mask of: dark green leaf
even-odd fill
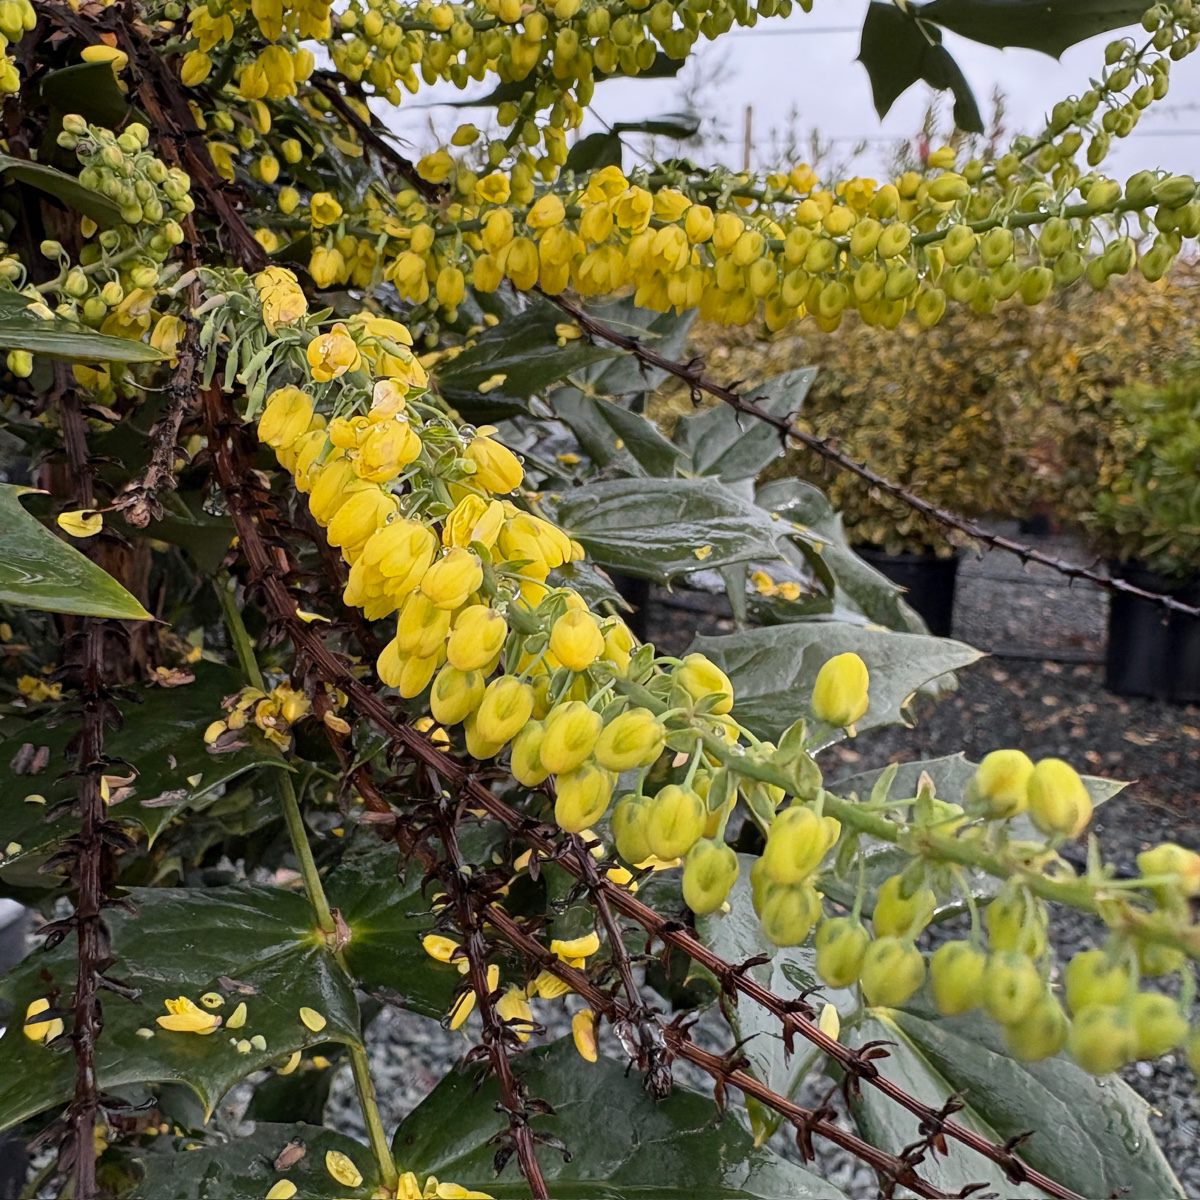
[[[755,477],[765,466],[783,453],[783,443],[779,431],[753,417],[741,415],[731,406],[718,402],[702,412],[681,418],[676,425],[673,440],[689,454],[696,474],[718,476],[727,482]],[[781,417],[798,412],[816,374],[815,367],[801,367],[787,371],[764,382],[754,393],[755,401],[770,414]]]
[[[0,174],[33,187],[60,200],[75,212],[91,217],[100,227],[109,227],[122,222],[120,207],[111,199],[82,185],[76,177],[48,166],[0,153]]]
[[[566,169],[581,173],[586,173],[611,165],[621,167],[623,145],[620,138],[615,132],[596,132],[583,137],[571,147],[564,165]]]
[[[119,127],[129,113],[128,101],[118,85],[110,62],[84,62],[49,72],[40,82],[41,96],[63,114],[79,114],[92,123],[110,129]]]
[[[585,1065],[568,1039],[523,1055],[514,1064],[530,1095],[546,1101],[557,1115],[533,1118],[534,1128],[560,1138],[572,1154],[569,1162],[548,1148],[538,1155],[555,1200],[624,1200],[637,1196],[662,1200],[800,1200],[805,1197],[840,1198],[839,1190],[764,1148],[755,1149],[745,1129],[731,1113],[720,1114],[712,1100],[678,1085],[664,1101],[655,1104],[646,1094],[637,1073],[606,1057]],[[429,1174],[500,1197],[529,1195],[512,1159],[497,1183],[493,1173],[494,1136],[507,1128],[507,1117],[495,1110],[500,1094],[494,1078],[477,1085],[477,1072],[450,1073],[399,1127],[394,1142],[395,1158],[420,1177]]]
[[[661,314],[638,306],[629,295],[618,299],[591,303],[586,307],[589,313],[610,328],[634,337],[667,358],[677,359],[683,354],[689,332],[696,315],[694,308],[678,314],[671,310]],[[657,388],[667,376],[660,370],[646,367],[632,355],[622,352],[612,359],[584,368],[579,377],[589,383],[596,394],[618,397],[650,392]]]
[[[810,938],[800,946],[779,949],[765,937],[751,903],[749,873],[755,858],[739,854],[740,873],[728,898],[729,911],[696,918],[697,937],[726,961],[738,963],[764,955],[770,960],[750,968],[745,975],[787,1000],[798,998],[801,992],[814,992],[811,1002],[819,1009],[824,1002],[833,1003],[844,1021],[857,1009],[856,990],[827,988],[815,972],[815,949]],[[779,1021],[759,1005],[743,1003],[723,1009],[751,1072],[778,1093],[791,1098],[808,1073],[821,1069],[822,1052],[799,1037],[790,1056],[779,1034]],[[779,1115],[754,1103],[747,1104],[755,1136],[772,1132],[779,1125]]]
[[[140,702],[117,700],[122,726],[106,732],[105,748],[111,776],[124,777],[133,769],[137,776],[127,785],[113,785],[109,817],[143,828],[151,843],[180,812],[214,799],[231,780],[256,767],[287,768],[283,756],[254,730],[243,748],[212,754],[201,737],[208,724],[221,714],[221,699],[241,687],[240,675],[227,667],[197,662],[194,682],[168,690],[158,686],[143,688]],[[1,870],[6,880],[36,882],[31,876],[59,839],[77,829],[77,819],[68,813],[47,824],[46,811],[77,794],[78,778],[62,774],[73,765],[65,750],[78,725],[53,712],[31,721],[6,721],[0,743],[0,839],[21,849],[5,855]],[[25,761],[31,757],[45,764],[34,774]],[[25,801],[29,795],[43,796],[45,804]]]
[[[306,897],[280,889],[244,885],[206,889],[135,888],[126,893],[136,912],[112,909],[106,914],[113,940],[113,977],[141,994],[137,1001],[105,992],[103,1032],[96,1045],[100,1088],[117,1093],[125,1083],[180,1082],[192,1087],[209,1112],[236,1081],[298,1050],[327,1041],[350,1042],[359,1038],[357,1006],[350,981],[319,939]],[[47,995],[53,1005],[68,1005],[75,989],[75,938],[69,935],[57,948],[34,953],[0,980],[0,995],[17,1016],[0,1038],[0,1127],[7,1127],[64,1102],[72,1092],[75,1065],[67,1037],[48,1047],[25,1038],[20,1024],[29,1003]],[[155,1025],[166,998],[186,995],[195,1002],[206,992],[225,990],[226,1000],[218,1012],[226,1018],[241,1000],[249,1011],[244,1028],[205,1035],[165,1031]],[[319,1035],[300,1022],[299,1008],[308,1006],[328,1018]],[[240,1053],[233,1043],[262,1034],[267,1048]],[[251,995],[221,987],[222,976],[254,989]],[[140,1027],[154,1031],[154,1037],[138,1036]]]
[[[27,320],[11,317],[0,320],[0,350],[23,350],[33,353],[77,362],[140,363],[161,361],[164,356],[149,344],[125,338],[93,332],[60,319],[49,321],[39,319]]]
[[[443,396],[470,419],[497,419],[527,410],[529,398],[583,366],[614,356],[619,350],[593,345],[585,339],[575,339],[560,347],[555,326],[566,319],[556,308],[544,301],[531,304],[524,312],[484,332],[473,345],[438,369],[436,382]],[[506,376],[503,383],[480,395],[478,386],[498,375]]]
[[[740,561],[777,558],[774,525],[763,511],[714,481],[695,479],[632,479],[594,482],[556,498],[559,522],[600,564],[638,576],[665,582],[676,576]]]
[[[574,387],[558,387],[548,397],[556,415],[574,434],[579,450],[598,468],[612,468],[611,473],[640,477],[644,472],[627,448],[621,446],[610,422],[605,419],[604,406],[609,402],[587,394]]]
[[[871,82],[875,106],[881,118],[885,116],[897,98],[920,79],[939,90],[952,90],[955,99],[954,116],[957,126],[967,132],[983,133],[984,124],[969,84],[954,60],[942,44],[941,32],[927,21],[920,20],[910,11],[882,0],[872,0],[868,8],[862,31],[859,59],[867,70]]]
[[[78,551],[48,530],[22,507],[18,497],[32,489],[0,483],[0,539],[5,549],[0,564],[0,603],[57,612],[135,620],[149,620],[150,615],[135,598],[113,578]]]
[[[999,47],[1027,47],[1057,56],[1070,46],[1095,35],[1137,23],[1147,7],[1143,0],[933,0],[918,9],[920,16],[972,40]]]
[[[613,132],[617,134],[626,133],[637,133],[679,139],[686,139],[695,135],[700,128],[701,116],[693,112],[679,112],[632,122],[617,122],[612,125]]]
[[[879,725],[903,723],[902,708],[921,685],[978,660],[980,653],[969,646],[955,641],[836,622],[813,621],[743,631],[725,636],[695,638],[691,648],[705,654],[732,679],[740,721],[762,738],[774,739],[800,714],[806,711],[818,670],[830,657],[850,650],[861,656],[870,671],[870,707],[856,727],[859,732]]]
[[[252,1133],[221,1141],[215,1132],[210,1138],[158,1138],[134,1153],[135,1162],[145,1173],[129,1200],[261,1200],[280,1179],[292,1180],[301,1199],[369,1197],[379,1181],[368,1148],[345,1135],[317,1126],[298,1123],[271,1123],[258,1121]],[[338,1183],[326,1169],[325,1154],[332,1149],[348,1156],[365,1179],[354,1189]],[[293,1165],[282,1171],[273,1167],[278,1156],[290,1145],[305,1152]]]
[[[1063,1056],[1036,1063],[1021,1063],[1005,1055],[996,1025],[980,1017],[936,1018],[904,1011],[877,1009],[858,1031],[862,1043],[880,1037],[896,1044],[879,1068],[890,1078],[937,1108],[954,1092],[966,1093],[967,1105],[955,1118],[996,1142],[1033,1130],[1017,1151],[1023,1160],[1084,1196],[1181,1197],[1184,1193],[1153,1138],[1147,1118],[1148,1106],[1120,1078],[1094,1079]],[[952,1193],[968,1182],[986,1181],[1003,1196],[1041,1196],[1037,1189],[1018,1189],[987,1160],[956,1147],[948,1157],[925,1158],[921,1172],[937,1186]],[[917,1138],[916,1119],[870,1087],[865,1089],[854,1114],[871,1140],[894,1153]]]
[[[353,932],[345,951],[346,965],[363,989],[391,1003],[428,1016],[441,1017],[448,1011],[455,989],[461,978],[456,966],[440,963],[426,953],[420,939],[434,929],[429,899],[421,890],[422,869],[416,859],[408,861],[398,879],[398,855],[394,845],[383,847],[376,844],[348,852],[326,883],[329,898]]]
[[[604,444],[610,444],[615,458],[623,449],[646,474],[671,478],[681,458],[681,451],[663,436],[651,420],[622,406],[617,402],[584,395],[573,389],[558,389],[572,392],[579,397],[575,404],[574,422],[564,416],[584,445],[600,441],[598,449],[602,454]],[[584,421],[583,432],[576,431],[576,424],[580,424],[580,406],[585,406],[590,410]],[[553,404],[561,416],[559,391],[555,391]],[[606,428],[608,433],[597,440],[594,433],[599,428]],[[567,409],[571,401],[563,400],[561,409]]]

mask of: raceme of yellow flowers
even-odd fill
[[[817,970],[832,987],[859,983],[871,1005],[902,1005],[929,976],[935,1003],[946,1014],[979,1007],[999,1023],[1014,1055],[1035,1060],[1067,1047],[1085,1069],[1103,1074],[1136,1057],[1155,1056],[1185,1042],[1200,1065],[1200,1047],[1175,999],[1138,987],[1139,978],[1186,970],[1186,958],[1170,935],[1192,930],[1188,899],[1200,892],[1200,856],[1168,843],[1142,855],[1140,884],[1154,906],[1135,929],[1114,906],[1110,945],[1073,958],[1066,968],[1065,1006],[1053,986],[1047,910],[1033,883],[1061,842],[1082,835],[1092,816],[1092,799],[1072,766],[1053,757],[1034,763],[1018,750],[995,751],[982,762],[961,805],[938,800],[924,783],[904,826],[925,840],[907,868],[880,884],[865,926],[863,887],[849,916],[827,915],[821,876],[889,804],[890,775],[869,799],[844,801],[823,791],[811,751],[830,730],[852,729],[868,709],[870,679],[856,654],[838,654],[820,668],[809,702],[810,726],[800,720],[774,745],[758,740],[738,722],[729,678],[700,653],[673,660],[637,644],[619,616],[598,617],[571,587],[557,586],[551,572],[584,556],[581,547],[536,510],[542,497],[521,491],[522,463],[485,429],[460,428],[423,395],[425,379],[403,325],[364,314],[322,329],[306,327],[303,295],[290,273],[274,267],[254,279],[266,323],[300,328],[308,379],[275,388],[258,418],[258,428],[351,568],[344,598],[374,620],[395,620],[395,633],[376,663],[379,677],[449,730],[460,726],[467,754],[482,761],[504,755],[517,782],[553,796],[555,820],[568,833],[588,832],[607,819],[617,853],[632,869],[682,868],[683,899],[698,914],[720,911],[740,871],[724,830],[739,797],[766,840],[750,874],[751,897],[765,934],[778,945],[797,945],[816,929]],[[938,855],[1008,845],[1026,867],[1015,869],[968,938],[942,945],[928,960],[916,944],[941,902],[967,882]],[[525,1021],[533,987],[505,994],[509,1015]],[[435,939],[428,952],[453,962],[456,948]],[[470,1002],[464,991],[451,1018],[464,1021]],[[621,868],[613,881],[633,883]]]

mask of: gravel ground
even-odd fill
[[[1020,746],[1032,756],[1060,755],[1092,773],[1130,780],[1130,787],[1099,811],[1094,826],[1107,859],[1128,866],[1139,849],[1168,838],[1200,850],[1200,822],[1193,799],[1200,790],[1200,709],[1118,698],[1104,691],[1102,664],[1107,603],[1105,593],[1086,585],[1068,586],[1047,568],[1024,567],[1010,554],[990,552],[963,560],[953,635],[988,651],[990,656],[960,673],[958,691],[922,713],[915,729],[878,729],[830,752],[823,765],[830,778],[895,761],[932,757],[962,750],[974,759],[1000,746]],[[400,1011],[384,1011],[372,1030],[373,1055],[386,1121],[391,1126],[415,1106],[468,1044],[462,1033],[448,1033],[435,1022]],[[1168,1057],[1155,1064],[1134,1064],[1124,1077],[1152,1106],[1154,1131],[1190,1197],[1200,1197],[1200,1112],[1194,1080],[1182,1062]],[[650,638],[664,651],[681,652],[698,626],[713,633],[733,626],[712,599],[683,591],[673,595],[656,590],[648,613]],[[850,1197],[877,1195],[873,1174],[832,1146],[817,1142],[818,1162],[811,1167]],[[1097,934],[1092,921],[1067,913],[1055,920],[1055,941],[1064,955]],[[330,1115],[348,1131],[355,1131],[356,1119],[349,1079],[343,1075],[335,1083]],[[715,1049],[727,1049],[730,1036],[711,1009],[697,1028],[697,1037]],[[1040,538],[1039,548],[1074,561],[1086,561],[1083,549],[1069,538]],[[555,1013],[548,1036],[560,1036],[570,1029],[564,1007],[542,1005],[540,1016]],[[824,1087],[816,1080],[799,1095],[800,1102],[815,1103]],[[773,1145],[795,1158],[795,1145],[780,1133]],[[704,1087],[705,1080],[691,1078],[681,1065],[679,1079]]]

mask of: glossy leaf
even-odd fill
[[[0,350],[24,350],[35,354],[77,362],[137,363],[158,362],[165,356],[145,342],[95,332],[60,318],[45,320],[32,314],[27,317],[23,315],[7,315],[0,319]]]
[[[765,466],[784,452],[780,432],[752,417],[742,415],[730,405],[719,402],[699,413],[682,417],[676,424],[673,440],[690,455],[695,474],[718,476],[727,482],[756,477]],[[753,392],[753,399],[771,415],[783,417],[799,411],[817,372],[816,367],[799,367],[767,380]]]
[[[397,879],[397,853],[394,845],[382,846],[377,843],[351,848],[326,882],[330,903],[340,911],[352,934],[344,953],[347,967],[364,990],[395,1005],[438,1019],[448,1011],[455,989],[462,979],[456,966],[437,962],[425,952],[420,939],[433,930],[430,896],[421,890],[422,871],[417,860],[410,860]]]
[[[749,873],[755,857],[739,854],[740,873],[728,898],[729,911],[696,917],[698,939],[727,962],[740,963],[759,956],[769,957],[767,962],[749,968],[746,975],[785,999],[797,999],[802,992],[814,992],[811,1002],[818,1012],[824,1003],[833,1003],[844,1021],[856,1010],[858,1002],[855,989],[832,989],[823,984],[815,970],[815,949],[810,938],[798,947],[779,948],[766,938],[751,903]],[[793,1054],[789,1056],[779,1034],[779,1021],[759,1005],[743,1000],[722,1009],[751,1072],[777,1093],[791,1097],[810,1072],[822,1070],[823,1052],[797,1036]],[[779,1125],[780,1116],[749,1099],[747,1106],[756,1138],[761,1141]]]
[[[75,212],[90,217],[102,227],[116,226],[121,220],[120,206],[106,196],[83,186],[77,178],[55,168],[0,153],[0,176],[24,183],[58,199]]]
[[[936,1108],[952,1093],[965,1093],[967,1105],[955,1118],[997,1142],[1033,1130],[1017,1151],[1025,1162],[1084,1196],[1182,1197],[1183,1191],[1154,1140],[1147,1117],[1148,1105],[1119,1078],[1093,1079],[1062,1055],[1039,1063],[1021,1063],[1004,1054],[997,1026],[975,1014],[948,1019],[906,1011],[877,1009],[858,1030],[859,1043],[879,1038],[895,1043],[879,1068],[890,1078]],[[948,1157],[924,1160],[921,1173],[942,1190],[953,1192],[970,1182],[987,1182],[1003,1196],[1040,1196],[1040,1191],[1010,1183],[990,1161],[957,1147]],[[864,1088],[854,1111],[865,1136],[893,1152],[917,1139],[917,1119],[871,1088]]]
[[[619,350],[594,345],[584,338],[574,339],[559,347],[555,326],[567,320],[559,310],[543,300],[480,335],[474,344],[438,369],[435,380],[443,397],[471,419],[486,417],[496,419],[526,410],[528,399],[581,367],[611,357]],[[506,378],[482,395],[477,388],[500,374]]]
[[[807,707],[819,668],[832,656],[851,651],[860,655],[870,671],[870,707],[855,728],[860,731],[881,725],[902,723],[905,703],[920,686],[976,661],[981,655],[976,649],[955,641],[843,623],[814,621],[744,631],[725,636],[695,638],[691,648],[709,656],[731,678],[736,696],[739,720],[760,737],[774,739]]]
[[[696,315],[695,311],[657,313],[637,306],[631,296],[613,300],[596,300],[588,304],[587,311],[611,329],[637,337],[643,344],[670,359],[678,359],[683,355],[688,335]],[[579,374],[597,394],[616,398],[649,392],[659,386],[667,376],[660,370],[644,366],[631,355],[622,353],[613,358],[585,367]]]
[[[281,1179],[292,1181],[303,1199],[370,1197],[378,1182],[374,1163],[367,1148],[348,1136],[318,1126],[296,1123],[273,1123],[257,1121],[252,1132],[224,1140],[215,1132],[205,1139],[191,1137],[157,1138],[133,1153],[133,1162],[144,1173],[128,1200],[261,1200]],[[325,1155],[332,1150],[346,1155],[364,1178],[362,1184],[352,1188],[335,1180],[326,1168]],[[285,1150],[291,1155],[302,1149],[303,1154],[283,1171],[273,1165]]]
[[[695,479],[631,479],[593,482],[556,498],[559,523],[602,565],[663,582],[680,575],[733,562],[777,558],[774,523],[759,509],[714,481]]]
[[[149,620],[150,615],[135,598],[112,577],[63,540],[52,533],[22,507],[18,497],[32,489],[0,483],[0,541],[5,549],[0,561],[0,603],[55,612],[135,620]]]
[[[1070,46],[1095,35],[1137,23],[1147,7],[1141,0],[933,0],[916,10],[921,16],[969,39],[999,47],[1027,47],[1057,56]]]
[[[694,136],[700,128],[702,117],[694,112],[686,111],[665,114],[661,116],[630,122],[617,122],[612,125],[613,133],[634,133],[665,137],[682,140]]]
[[[133,888],[126,894],[135,912],[111,908],[106,915],[112,935],[113,977],[140,994],[136,1001],[104,992],[104,1028],[96,1050],[100,1088],[116,1094],[127,1083],[179,1082],[191,1086],[209,1112],[232,1085],[250,1073],[284,1059],[295,1050],[328,1041],[351,1042],[359,1037],[358,1011],[350,981],[318,938],[311,909],[305,896],[275,888],[244,885],[203,889]],[[68,1038],[48,1047],[28,1039],[15,1019],[0,1038],[0,1129],[63,1103],[73,1091],[74,1063]],[[34,953],[0,980],[0,996],[21,1018],[32,1000],[48,995],[53,1005],[69,1006],[76,985],[75,937],[69,936],[54,950]],[[162,1030],[155,1025],[166,998],[186,995],[195,1002],[210,990],[227,996],[218,1014],[227,1019],[240,1000],[246,1003],[249,1014],[242,1029],[203,1035]],[[323,1031],[314,1034],[299,1018],[300,1007],[310,1007],[328,1019]],[[262,1034],[267,1048],[239,1052],[234,1043]],[[249,994],[222,986],[221,976],[253,990]],[[141,1027],[155,1031],[152,1038],[137,1035]]]
[[[65,114],[76,113],[93,123],[111,129],[118,128],[129,114],[129,105],[117,82],[111,64],[107,62],[82,62],[47,73],[40,81],[40,91],[43,99]]]
[[[608,166],[621,166],[623,147],[620,137],[614,132],[595,132],[580,139],[571,147],[564,165],[565,169],[577,172],[590,172]]]
[[[628,474],[672,477],[683,458],[681,451],[663,436],[649,419],[612,401],[585,394],[573,388],[560,388],[554,392],[552,402],[557,415],[569,425],[587,456],[599,467],[619,462]]]
[[[221,714],[221,699],[241,687],[240,674],[229,668],[202,662],[194,666],[195,681],[168,689],[157,685],[140,689],[140,702],[117,699],[121,725],[106,731],[105,748],[111,774],[109,817],[145,830],[151,844],[168,823],[183,811],[213,800],[230,781],[255,768],[287,769],[283,756],[254,730],[247,733],[243,748],[212,754],[201,737],[207,725]],[[7,720],[0,729],[0,843],[21,848],[5,855],[0,870],[7,882],[44,885],[52,880],[35,873],[56,842],[77,829],[78,819],[68,812],[47,823],[49,810],[77,794],[78,777],[63,774],[74,765],[65,750],[78,725],[53,710],[33,720]],[[31,796],[41,796],[45,803],[26,800]],[[123,780],[136,770],[136,776],[126,784]]]
[[[557,1115],[533,1117],[533,1127],[563,1140],[572,1155],[569,1162],[550,1148],[539,1150],[539,1160],[555,1199],[620,1200],[640,1195],[661,1200],[801,1200],[805,1197],[840,1198],[837,1189],[765,1148],[754,1149],[750,1137],[732,1112],[720,1113],[711,1099],[677,1084],[666,1100],[656,1103],[647,1096],[636,1072],[605,1056],[592,1065],[580,1060],[569,1038],[520,1056],[513,1064],[530,1094],[547,1102]],[[392,1146],[397,1160],[420,1177],[429,1174],[500,1197],[528,1196],[528,1185],[520,1178],[514,1158],[496,1181],[494,1173],[495,1135],[508,1128],[505,1116],[495,1110],[500,1095],[494,1078],[479,1085],[473,1072],[451,1072],[399,1127]]]
[[[954,117],[956,125],[967,132],[984,133],[984,123],[971,89],[962,71],[942,43],[942,32],[928,21],[918,19],[911,10],[880,0],[872,0],[868,7],[862,31],[859,59],[867,70],[871,83],[875,106],[881,118],[886,115],[896,99],[912,85],[922,80],[935,89],[952,91],[954,98]]]

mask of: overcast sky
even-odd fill
[[[706,153],[738,168],[742,164],[744,107],[753,105],[754,165],[779,162],[779,137],[794,106],[802,133],[815,129],[833,142],[836,155],[845,158],[860,138],[869,142],[855,166],[865,174],[880,173],[891,158],[896,141],[917,131],[930,94],[921,84],[904,95],[882,123],[874,111],[867,74],[857,61],[859,31],[868,0],[818,0],[812,13],[761,21],[752,31],[735,28],[714,43],[700,42],[699,58],[688,68],[703,81],[697,97],[704,116],[719,122],[729,142]],[[1101,64],[1108,35],[1073,47],[1059,60],[1028,50],[999,51],[947,34],[946,43],[971,83],[986,119],[993,89],[1002,88],[1009,108],[1005,126],[1013,133],[1040,130],[1044,113],[1060,98],[1082,92]],[[1200,55],[1173,65],[1171,95],[1146,113],[1132,136],[1118,144],[1105,169],[1121,178],[1144,166],[1200,174]],[[680,80],[617,79],[598,85],[584,132],[602,128],[600,121],[630,121],[679,110],[683,91]],[[434,99],[463,97],[452,88],[425,88],[388,116],[389,124],[422,152],[433,147],[435,130],[446,132],[483,112],[427,105]]]

